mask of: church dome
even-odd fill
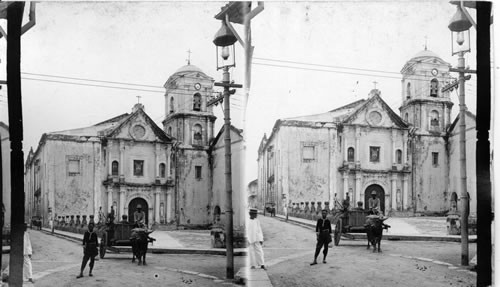
[[[437,54],[429,50],[426,49],[421,51],[414,56],[413,55],[412,59],[423,58],[436,58],[441,59]]]
[[[178,69],[175,73],[195,72],[199,72],[203,73],[203,71],[201,69],[194,65],[189,64],[189,65],[182,66],[182,67]]]

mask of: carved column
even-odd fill
[[[111,211],[111,207],[113,203],[113,189],[112,185],[108,185],[107,188],[107,194],[108,198],[106,210],[108,211],[108,215]]]
[[[348,192],[348,173],[346,170],[343,175],[343,192],[341,200],[343,200],[345,199]]]
[[[106,160],[107,166],[108,164],[107,174],[106,178],[112,175],[112,164],[111,155],[113,143],[113,141],[109,140],[107,144],[107,147],[105,147],[107,159]]]
[[[167,193],[166,211],[166,220],[168,224],[172,219],[171,212],[172,214],[172,188],[168,188]]]
[[[396,135],[396,131],[395,129],[391,129],[391,164],[394,165],[396,164],[396,160],[395,151],[396,150],[395,146]]]
[[[155,179],[157,179],[158,180],[160,175],[159,172],[159,167],[160,159],[159,161],[160,151],[160,145],[157,141],[155,144]],[[155,216],[155,220],[157,219]]]
[[[364,201],[361,194],[361,182],[362,176],[360,172],[357,172],[356,174],[355,191],[356,194],[354,202],[356,204],[353,206],[357,206],[357,202],[359,201],[364,202]]]
[[[355,162],[358,167],[360,164],[360,158],[359,154],[360,146],[360,127],[356,126],[355,141]]]
[[[126,191],[125,187],[120,187],[120,191],[119,206],[119,217],[117,218],[121,218],[122,215],[124,215],[125,199],[125,195]]]
[[[396,181],[397,177],[396,174],[392,174],[391,183],[391,207],[393,210],[397,210],[397,194]]]
[[[123,178],[124,176],[124,168],[125,164],[124,159],[124,153],[125,145],[123,141],[120,141],[119,144],[119,153],[120,159],[119,166],[120,178]]]
[[[406,210],[408,207],[408,175],[406,174],[404,174],[403,181],[403,191],[402,198],[403,210]]]
[[[161,190],[160,192],[160,187],[156,186],[155,189],[154,193],[155,197],[154,217],[154,222],[159,224],[161,222],[160,217],[160,196]]]

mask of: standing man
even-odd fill
[[[113,206],[114,205],[111,205],[109,215],[108,213],[109,223],[114,223],[115,216],[115,212]]]
[[[251,208],[249,213],[250,215],[250,219],[247,223],[247,234],[249,245],[249,253],[251,269],[255,269],[256,266],[260,266],[262,269],[266,270],[264,262],[264,255],[262,247],[263,239],[263,235],[259,220],[257,218],[257,209]]]
[[[323,246],[323,263],[327,263],[326,259],[328,251],[328,245],[331,241],[331,237],[332,229],[330,221],[327,218],[327,210],[323,208],[322,213],[322,218],[317,220],[316,229],[317,241],[315,253],[314,257],[314,261],[310,265],[317,265],[317,258]]]
[[[371,197],[372,196],[369,200],[369,209],[373,214],[378,215],[380,210],[380,201],[378,197],[377,199],[377,193],[374,189],[371,193]]]
[[[94,227],[94,223],[88,223],[88,231],[85,232],[83,240],[83,246],[84,256],[82,261],[80,274],[76,277],[79,278],[83,277],[83,272],[90,258],[89,269],[89,276],[91,277],[93,276],[92,272],[94,265],[95,258],[98,253],[97,245],[98,247],[98,241],[97,234],[93,231]]]
[[[28,225],[26,222],[24,225],[24,253],[23,251],[24,259],[23,276],[25,280],[27,278],[29,282],[34,283],[33,279],[32,278],[32,265],[31,261],[32,253],[32,246],[31,244],[29,232],[27,231]]]
[[[134,223],[137,224],[138,227],[144,227],[145,223],[145,213],[146,212],[142,211],[142,207],[141,204],[138,204],[136,208],[137,209],[134,213]]]

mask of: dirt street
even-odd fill
[[[175,286],[219,286],[224,283],[226,258],[223,256],[191,255],[147,254],[147,266],[139,266],[131,262],[131,254],[127,253],[119,254],[107,252],[105,258],[95,262],[94,277],[88,277],[88,264],[85,270],[83,278],[75,279],[79,272],[83,251],[79,243],[55,237],[38,231],[30,230],[32,244],[34,253],[32,258],[35,286]],[[236,272],[244,263],[245,257],[235,257],[235,264]],[[7,265],[9,255],[2,257],[2,269]]]
[[[458,267],[460,263],[460,243],[436,242],[382,241],[382,253],[374,253],[366,248],[366,241],[341,239],[340,245],[329,249],[327,264],[320,263],[314,266],[309,265],[313,260],[316,238],[313,230],[280,221],[274,218],[259,216],[263,229],[265,239],[264,248],[265,255],[268,266],[268,274],[274,286],[393,286],[475,286],[476,275],[472,272]],[[475,244],[470,244],[471,257],[475,252]],[[318,260],[322,260],[322,253],[320,253]]]

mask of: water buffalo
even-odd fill
[[[134,228],[131,235],[132,251],[133,255],[132,262],[135,262],[136,257],[138,260],[138,265],[146,265],[146,255],[148,247],[148,243],[157,240],[148,235],[154,231],[143,228]]]
[[[380,217],[376,215],[369,215],[365,224],[368,243],[367,244],[367,249],[370,249],[370,243],[373,247],[373,252],[381,252],[380,245],[382,238],[383,233],[383,229],[388,229],[390,226],[383,223],[387,218]]]

